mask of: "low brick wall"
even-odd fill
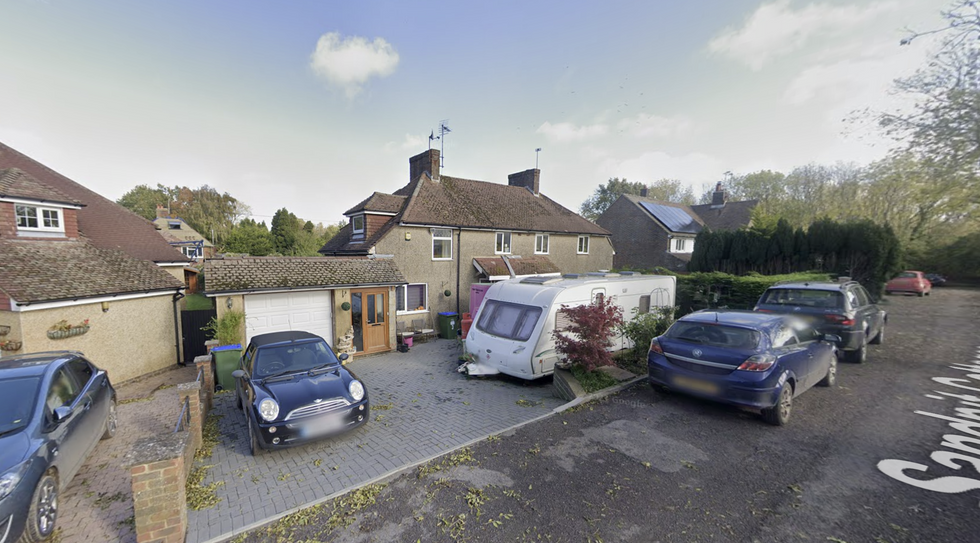
[[[571,401],[586,394],[585,390],[570,371],[556,368],[554,372],[553,382],[554,392],[555,396],[566,401]]]
[[[182,430],[138,440],[124,459],[124,467],[130,469],[137,543],[184,543],[187,530],[186,482],[192,467],[195,453],[202,445],[203,420],[213,400],[213,384],[210,356],[202,356],[195,359],[200,375],[200,380],[177,385]]]

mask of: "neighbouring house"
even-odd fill
[[[178,250],[188,258],[198,261],[207,258],[212,258],[215,253],[214,245],[180,218],[174,215],[164,206],[158,205],[156,209],[156,218],[152,222],[158,231],[169,244]]]
[[[100,245],[82,226],[82,217],[92,199],[78,197],[85,192],[77,190],[70,194],[18,168],[1,168],[0,173],[0,346],[0,355],[51,350],[77,350],[83,352],[109,373],[112,380],[121,382],[174,365],[178,360],[177,302],[184,284],[151,260],[135,256],[104,239]],[[159,239],[147,221],[141,221],[142,230]],[[103,215],[104,222],[112,222],[119,212]],[[10,148],[0,147],[0,160],[4,159]],[[49,171],[48,177],[59,175]]]
[[[204,271],[206,278],[205,296],[215,298],[218,320],[228,311],[243,311],[245,316],[243,339],[246,343],[255,335],[271,332],[301,330],[322,336],[338,352],[373,353],[391,350],[396,343],[395,308],[396,289],[405,287],[406,282],[392,258],[374,257],[257,257],[219,258],[205,260]]]
[[[751,226],[751,213],[759,201],[751,200],[728,202],[727,192],[719,182],[713,191],[711,204],[687,205],[648,199],[645,188],[640,196],[632,195],[622,195],[597,219],[596,223],[611,232],[616,250],[613,266],[618,269],[646,270],[661,267],[676,271],[685,271],[694,250],[695,238],[702,229],[719,230],[735,230]]]
[[[421,319],[426,327],[436,328],[438,312],[469,312],[470,284],[532,275],[593,272],[613,267],[613,253],[610,232],[553,201],[540,191],[540,170],[532,169],[509,175],[507,184],[464,179],[440,174],[440,151],[432,149],[410,158],[409,183],[391,194],[376,192],[345,212],[350,222],[320,249],[321,254],[333,256],[391,255],[408,284],[395,289],[397,317],[401,324],[410,326]]]

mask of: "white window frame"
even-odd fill
[[[686,239],[678,237],[674,239],[674,252],[678,252],[680,253],[685,251],[685,245]]]
[[[581,255],[589,254],[590,236],[588,235],[579,235],[577,245],[577,254],[583,254]],[[584,246],[584,252],[583,249],[583,244]]]
[[[395,314],[400,315],[415,314],[428,313],[429,309],[428,296],[428,288],[426,283],[411,283],[407,285],[400,285],[396,287],[396,296],[399,297],[402,304],[405,308],[404,310],[397,310]],[[423,294],[422,298],[424,309],[420,310],[416,309],[409,309],[407,305],[407,288],[414,286],[423,286]]]
[[[65,233],[65,220],[63,210],[59,208],[41,206],[29,204],[18,204],[15,204],[15,222],[18,231],[45,232],[50,232]],[[35,213],[34,219],[37,221],[38,226],[34,227],[28,226],[21,226],[19,223],[21,217],[30,218],[19,213],[20,208],[29,208],[34,209]],[[44,226],[44,212],[54,212],[58,225],[57,227],[52,227]]]
[[[499,231],[495,233],[495,239],[494,254],[512,254],[512,233],[507,231]],[[504,238],[506,238],[506,243],[504,243]]]
[[[433,261],[448,261],[453,260],[453,249],[452,228],[432,228],[431,231],[432,242],[430,255],[431,255]],[[449,257],[435,257],[434,248],[437,240],[442,241],[448,240],[449,244]],[[448,232],[448,236],[439,236],[435,235],[440,231]]]
[[[352,234],[355,236],[362,236],[365,234],[366,226],[366,218],[362,213],[361,215],[356,215],[351,218]],[[360,228],[357,227],[357,222],[360,221]]]
[[[549,254],[550,248],[550,235],[545,233],[538,233],[535,237],[535,243],[534,254]]]

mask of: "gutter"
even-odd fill
[[[27,311],[47,309],[70,306],[79,302],[92,303],[103,301],[117,301],[140,298],[158,295],[164,295],[172,290],[178,292],[185,287],[172,287],[142,291],[136,293],[132,292],[109,293],[58,299],[26,302],[18,302],[14,300],[13,311]]]

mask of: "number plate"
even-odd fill
[[[693,379],[685,376],[677,376],[672,380],[675,386],[704,394],[717,395],[720,391],[719,386],[714,383],[697,379]]]
[[[300,431],[301,437],[305,438],[316,437],[335,432],[341,429],[345,426],[343,415],[331,415],[317,418],[301,426]]]

